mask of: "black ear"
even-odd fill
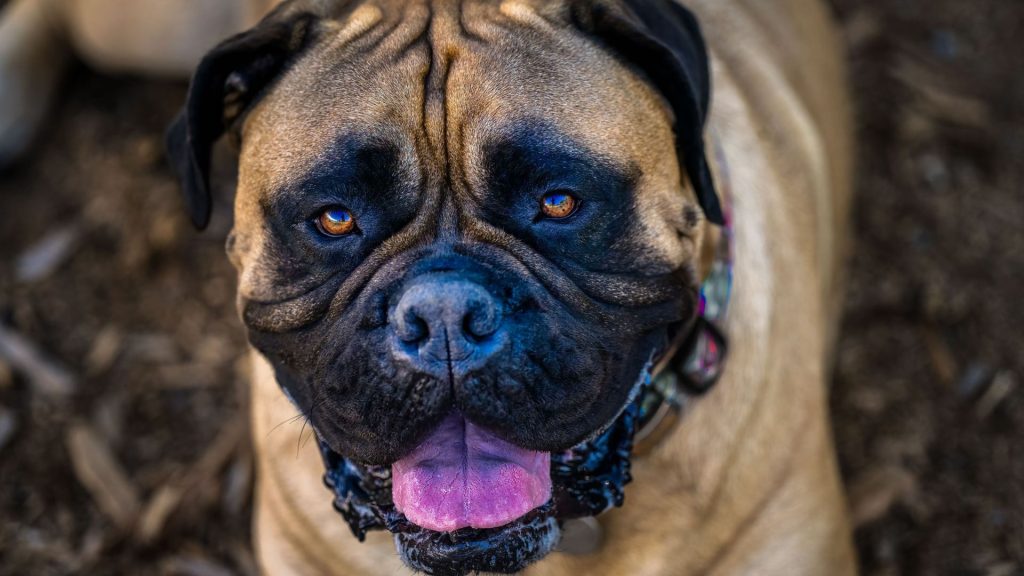
[[[166,133],[166,144],[169,160],[180,181],[187,209],[195,226],[202,230],[209,222],[212,201],[209,188],[211,153],[214,144],[311,40],[314,17],[311,13],[291,13],[283,6],[269,15],[253,29],[225,40],[203,58],[193,76],[185,105]]]
[[[576,26],[604,42],[609,49],[639,69],[669,103],[675,115],[676,148],[681,164],[695,188],[699,202],[708,221],[724,226],[725,220],[706,158],[703,134],[710,100],[710,77],[708,57],[704,40],[695,16],[676,0],[623,0],[617,3],[588,0],[581,0],[572,5],[572,16]]]

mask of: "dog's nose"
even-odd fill
[[[401,352],[409,357],[420,368],[432,371],[438,363],[446,364],[445,370],[454,369],[461,372],[482,364],[499,349],[504,340],[501,328],[502,318],[500,304],[483,286],[471,280],[440,274],[429,274],[406,287],[393,310],[390,320]]]

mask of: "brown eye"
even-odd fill
[[[563,219],[573,214],[577,210],[578,202],[572,195],[562,192],[550,193],[543,197],[541,204],[541,210],[544,216],[553,219]]]
[[[326,236],[335,237],[344,236],[350,234],[356,230],[356,223],[353,214],[348,210],[339,206],[334,206],[326,209],[320,213],[316,220],[316,225],[319,231]]]

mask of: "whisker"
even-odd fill
[[[325,403],[327,399],[322,390],[318,390],[310,407],[307,412],[302,413],[305,417],[296,442],[296,458],[300,452],[303,445],[302,437],[307,426],[311,424],[311,421],[314,411]],[[315,434],[315,430],[311,427],[311,436]]]
[[[268,437],[279,428],[285,425],[298,421],[298,420],[306,417],[306,414],[300,413],[283,421],[275,426],[269,431],[267,432],[266,437]]]

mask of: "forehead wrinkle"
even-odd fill
[[[341,64],[358,64],[368,62],[379,64],[395,62],[405,55],[424,38],[430,23],[430,10],[421,2],[402,3],[402,9],[384,12],[372,4],[363,6],[373,6],[370,14],[379,16],[376,20],[365,25],[350,20],[329,23],[336,29],[329,41],[321,50],[322,60],[332,61]],[[362,7],[353,12],[352,17],[357,16]]]
[[[419,90],[412,90],[412,82],[426,65],[425,50],[410,50],[423,35],[429,21],[423,4],[410,3],[401,10],[373,11],[362,17],[368,21],[379,11],[382,18],[350,29],[348,20],[326,21],[322,39],[295,63],[252,110],[243,129],[243,161],[251,154],[255,159],[251,172],[270,187],[277,185],[276,181],[308,170],[310,165],[323,160],[321,152],[330,148],[342,134],[356,130],[369,131],[383,125],[409,132],[419,126]],[[346,31],[360,31],[354,37]]]
[[[439,84],[443,101],[443,131],[434,141],[442,141],[445,182],[445,193],[453,198],[471,196],[471,183],[467,168],[469,159],[475,152],[466,131],[476,124],[474,120],[491,112],[490,99],[474,89],[481,74],[493,73],[485,66],[481,66],[481,55],[491,47],[497,36],[510,36],[510,28],[524,28],[521,24],[514,24],[507,15],[501,14],[502,5],[492,0],[435,0],[435,4],[444,6],[447,10],[433,16],[431,40],[434,50],[447,57],[443,83]],[[466,209],[461,202],[453,202],[452,206],[460,220],[465,218]]]
[[[458,234],[461,208],[454,197],[455,191],[462,186],[458,167],[460,127],[454,119],[461,117],[460,110],[468,106],[452,88],[455,68],[462,66],[464,58],[472,58],[473,51],[467,47],[468,43],[475,40],[464,26],[463,11],[466,3],[461,0],[434,0],[430,2],[431,18],[428,35],[431,64],[424,79],[423,132],[428,155],[424,156],[431,179],[430,192],[438,196],[437,237],[451,243]]]
[[[347,43],[369,31],[377,25],[384,17],[383,13],[377,5],[372,3],[367,3],[359,6],[350,14],[347,20],[337,34],[337,39],[342,42]]]

